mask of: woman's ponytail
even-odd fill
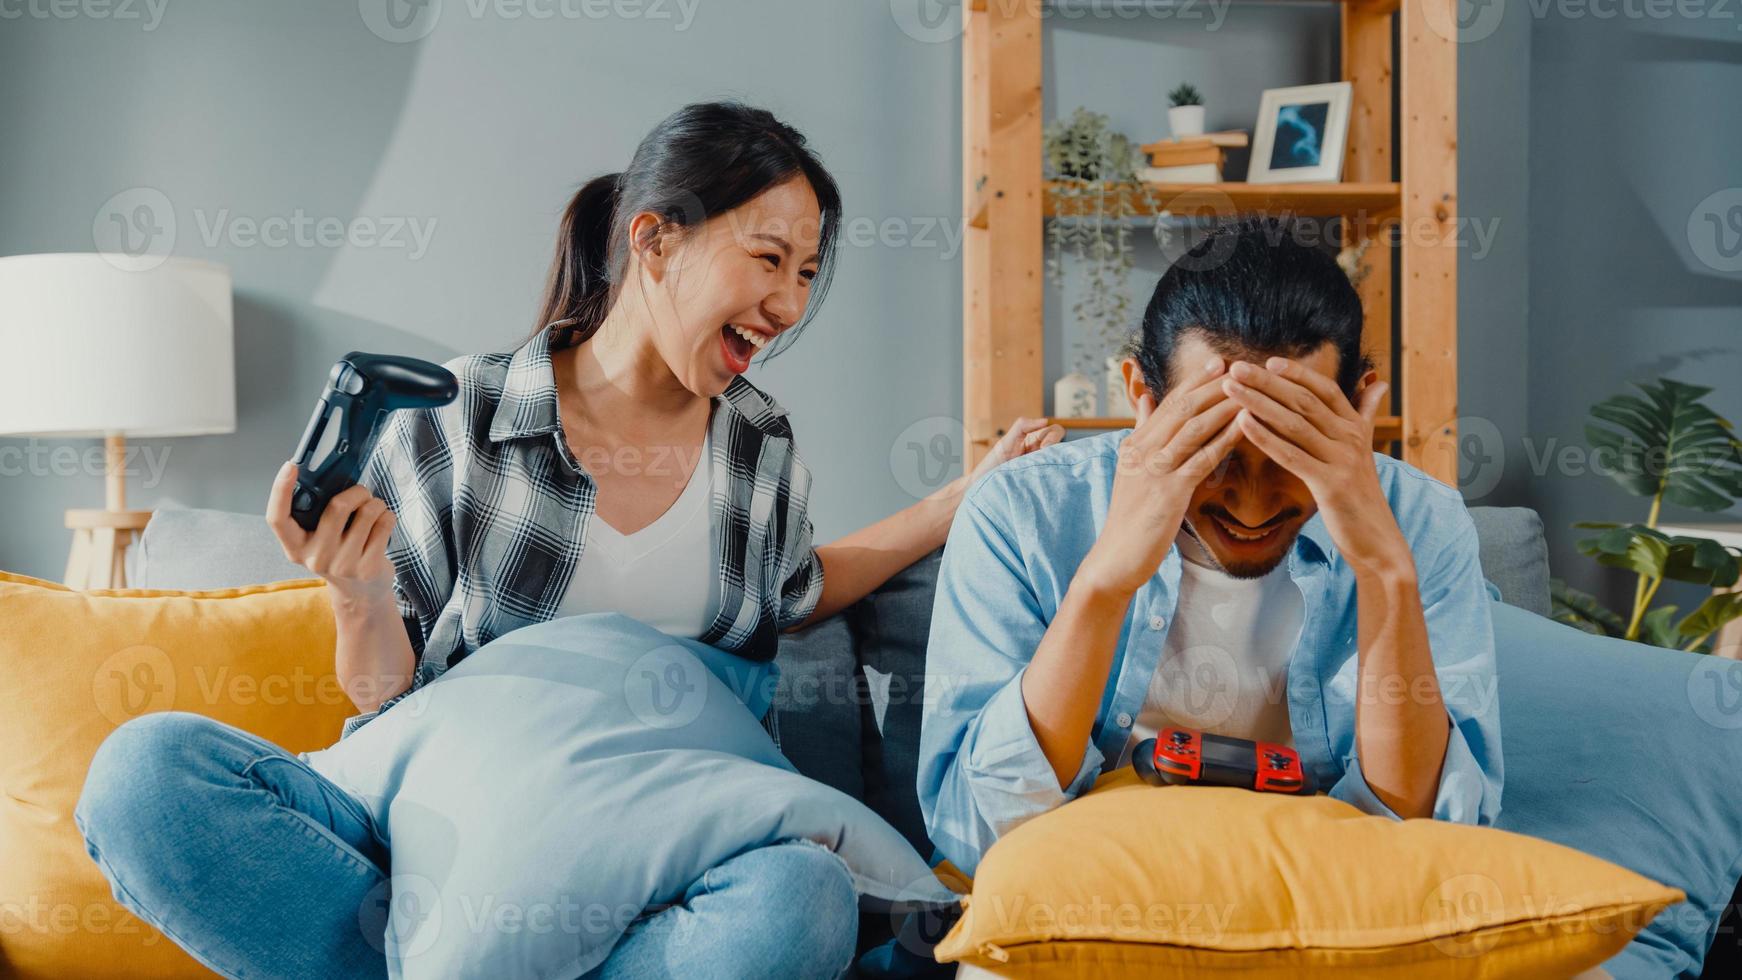
[[[567,335],[555,346],[568,348],[584,341],[596,331],[609,308],[612,291],[611,233],[618,202],[621,174],[608,174],[589,181],[573,196],[562,217],[557,248],[536,327],[539,332],[557,322],[563,325],[557,329]]]

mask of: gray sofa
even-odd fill
[[[1617,980],[1700,975],[1701,962],[1742,870],[1742,715],[1735,726],[1689,706],[1705,658],[1594,637],[1549,622],[1548,566],[1541,522],[1530,509],[1473,508],[1484,574],[1503,596],[1495,611],[1505,769],[1501,827],[1580,848],[1685,890],[1690,900],[1663,913],[1606,967]],[[930,857],[914,783],[925,686],[925,651],[940,551],[921,560],[847,611],[785,640],[780,654],[781,679],[768,725],[798,770],[866,802]],[[308,576],[285,560],[260,517],[199,510],[161,509],[145,530],[131,581],[142,587],[198,589]],[[927,923],[908,922],[901,942],[884,943],[897,924],[867,918],[862,933],[861,976],[905,975],[924,970]]]

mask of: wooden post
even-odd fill
[[[1456,24],[1456,0],[1403,0],[1400,7],[1402,195],[1401,276],[1400,310],[1406,339],[1400,363],[1404,459],[1439,479],[1457,485],[1457,236],[1457,46],[1454,39],[1429,25],[1429,11],[1440,25]]]
[[[1351,83],[1352,98],[1343,181],[1355,183],[1390,183],[1393,179],[1393,6],[1370,2],[1341,4],[1343,78]],[[1369,270],[1358,286],[1364,313],[1363,346],[1373,359],[1379,379],[1392,383],[1393,331],[1393,250],[1385,234],[1387,222],[1395,222],[1397,215],[1364,210],[1346,217],[1344,245],[1370,242],[1360,262]],[[1392,416],[1396,409],[1395,382],[1380,415]]]
[[[1041,73],[1042,44],[1039,4],[990,2],[981,9],[963,8],[964,204],[964,472],[971,469],[1017,416],[1039,416],[1043,411],[1043,261]]]

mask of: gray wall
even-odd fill
[[[1628,382],[1662,375],[1719,388],[1707,402],[1732,421],[1742,422],[1742,262],[1720,261],[1704,212],[1742,221],[1742,121],[1735,96],[1742,88],[1742,43],[1736,11],[1713,4],[1710,16],[1691,19],[1599,19],[1555,14],[1535,21],[1531,36],[1530,214],[1537,231],[1530,240],[1529,431],[1538,459],[1569,444],[1584,446],[1583,427],[1589,405],[1626,388]],[[1607,583],[1606,594],[1631,600],[1630,581],[1621,575],[1599,576],[1572,545],[1581,534],[1566,527],[1576,520],[1644,520],[1647,501],[1626,494],[1606,477],[1554,462],[1534,468],[1530,457],[1508,463],[1530,471],[1529,501],[1541,510],[1551,530],[1551,567],[1577,584]],[[1665,520],[1727,518],[1666,508]],[[1665,589],[1664,596],[1686,603],[1690,591]],[[1732,230],[1727,245],[1737,247],[1742,232]]]
[[[1529,191],[1530,91],[1536,80],[1530,54],[1531,23],[1522,4],[1512,4],[1490,34],[1459,45],[1459,148],[1458,322],[1459,336],[1460,476],[1468,501],[1478,504],[1530,504],[1529,473],[1507,461],[1519,458],[1528,432],[1528,394],[1534,381],[1528,346],[1531,227],[1555,227],[1534,215]]]
[[[793,410],[802,450],[816,473],[815,518],[825,539],[899,508],[940,478],[939,458],[910,453],[932,433],[953,433],[960,400],[959,49],[949,20],[936,27],[901,4],[775,0],[619,4],[617,15],[533,18],[511,3],[447,0],[427,37],[402,43],[382,39],[364,22],[385,0],[319,4],[162,0],[143,20],[35,17],[0,21],[0,166],[0,254],[92,250],[92,225],[113,195],[143,186],[163,191],[178,223],[175,253],[227,262],[236,274],[239,429],[234,435],[148,443],[165,470],[133,476],[131,500],[259,510],[275,465],[290,452],[327,365],[345,349],[392,350],[436,358],[512,345],[529,327],[561,204],[582,179],[622,166],[638,137],[666,112],[691,99],[732,95],[770,106],[808,134],[842,181],[853,226],[832,297],[802,344],[752,375]],[[1640,507],[1602,478],[1566,472],[1552,454],[1581,441],[1585,408],[1631,379],[1663,374],[1726,387],[1714,403],[1739,419],[1737,319],[1742,279],[1701,263],[1685,226],[1708,194],[1742,185],[1742,130],[1731,103],[1742,82],[1734,20],[1602,20],[1514,2],[1491,30],[1460,45],[1460,213],[1496,232],[1481,250],[1468,235],[1460,253],[1460,377],[1468,492],[1477,502],[1537,505],[1549,523],[1557,572],[1588,586],[1596,581],[1565,525],[1576,519],[1633,517]],[[1073,3],[1047,19],[1046,116],[1089,104],[1140,140],[1165,133],[1165,89],[1186,79],[1207,91],[1210,127],[1250,127],[1261,88],[1334,78],[1335,11],[1326,5],[1244,5],[1149,21],[1104,15],[1130,6]],[[0,454],[0,568],[58,578],[68,545],[60,511],[102,503],[96,474],[58,475]],[[427,248],[273,247],[236,241],[233,221],[300,214],[313,218],[411,218],[430,234]],[[1049,376],[1066,369],[1070,290],[1049,293]],[[1140,304],[1167,258],[1141,235],[1131,295]],[[43,449],[89,442],[0,440],[0,449]]]
[[[512,346],[530,327],[562,204],[586,177],[623,167],[641,134],[684,101],[732,95],[770,107],[810,136],[843,186],[850,226],[834,291],[803,342],[750,376],[793,411],[800,447],[817,476],[813,509],[820,537],[836,536],[910,503],[926,486],[890,463],[901,430],[960,412],[959,121],[959,44],[914,39],[882,3],[656,0],[616,6],[640,16],[587,17],[610,5],[570,4],[578,18],[513,16],[519,5],[446,0],[427,38],[402,44],[381,39],[359,16],[382,0],[304,3],[173,0],[158,21],[34,17],[0,20],[0,192],[0,254],[93,250],[93,222],[113,195],[139,186],[162,190],[176,218],[175,254],[225,261],[236,277],[238,431],[233,435],[147,442],[168,461],[159,481],[133,476],[129,500],[262,511],[271,475],[292,450],[330,363],[348,349],[395,351],[433,358]],[[69,543],[60,512],[103,503],[99,475],[63,475],[19,460],[19,452],[92,442],[12,439],[0,444],[0,568],[59,579]],[[427,249],[238,245],[233,221],[300,214],[313,218],[408,217],[433,230]]]

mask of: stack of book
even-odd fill
[[[1231,148],[1245,148],[1248,144],[1247,133],[1239,131],[1228,131],[1178,139],[1166,139],[1143,146],[1141,150],[1148,155],[1150,166],[1139,169],[1137,175],[1140,180],[1153,183],[1206,184],[1221,182],[1226,151]]]

